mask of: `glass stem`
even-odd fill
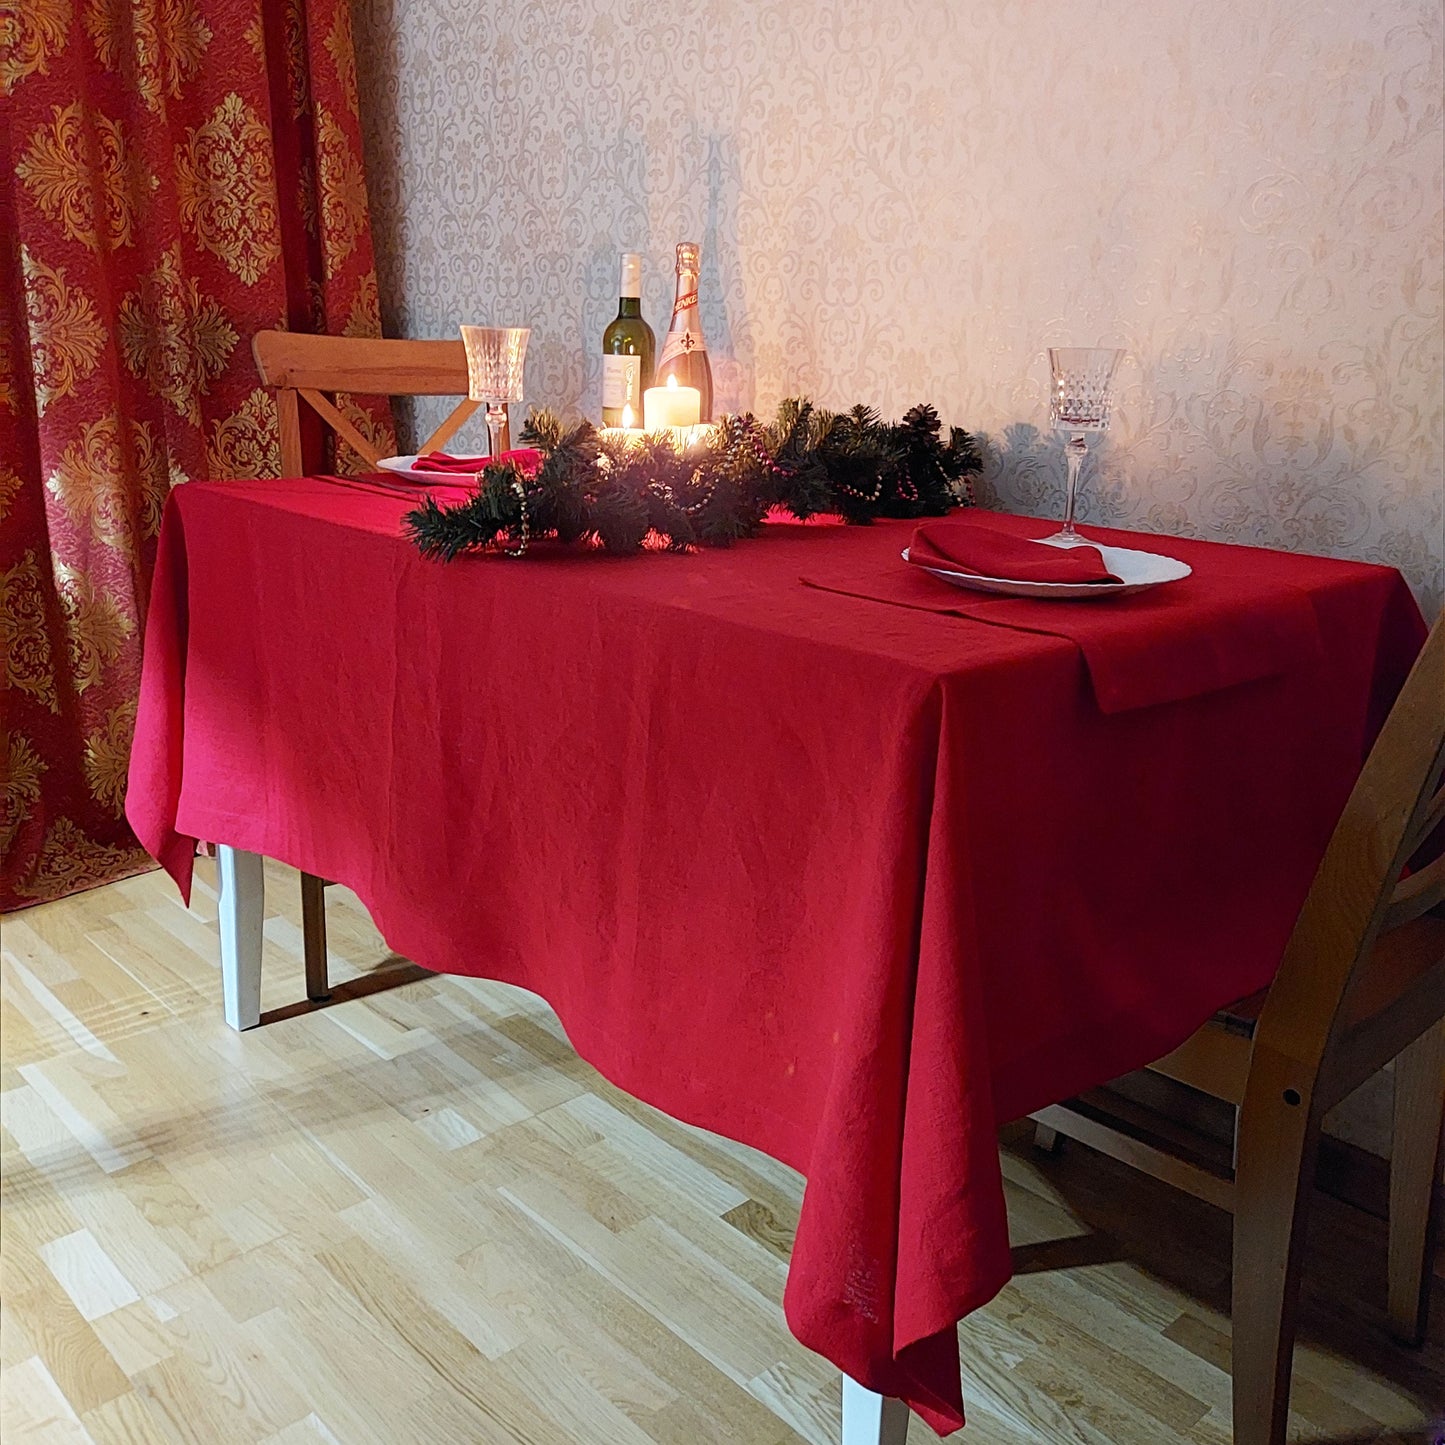
[[[1084,434],[1076,432],[1065,445],[1067,472],[1067,491],[1066,514],[1061,533],[1065,537],[1074,538],[1078,536],[1074,524],[1078,485],[1082,464],[1087,452],[1087,442]]]
[[[510,448],[508,415],[504,405],[488,403],[486,413],[486,417],[490,438],[490,456],[494,461]]]

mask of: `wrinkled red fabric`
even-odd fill
[[[1042,546],[1034,539],[1016,536],[979,523],[975,517],[965,514],[919,523],[910,540],[907,561],[914,566],[966,572],[989,578],[1048,583],[1117,583],[1121,580],[1110,571],[1097,547],[1086,545],[1064,548]]]
[[[139,836],[188,891],[193,838],[212,837],[346,883],[364,900],[391,947],[430,968],[515,982],[548,999],[580,1054],[621,1087],[677,1117],[759,1147],[803,1172],[807,1182],[784,1301],[795,1335],[871,1389],[902,1397],[940,1431],[963,1423],[955,1322],[993,1297],[1011,1271],[996,1125],[1158,1058],[1228,1001],[1268,982],[1368,743],[1424,635],[1419,613],[1398,574],[1382,567],[1170,541],[1192,563],[1217,554],[1301,591],[1325,643],[1267,677],[1151,708],[1102,713],[1075,641],[800,586],[804,573],[896,563],[912,527],[773,526],[732,550],[616,558],[540,545],[523,561],[491,555],[428,563],[397,532],[409,499],[310,480],[179,487],[167,505],[153,596],[127,810]]]

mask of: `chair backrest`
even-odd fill
[[[1263,1073],[1276,1082],[1293,1076],[1310,1091],[1312,1107],[1328,1108],[1445,1013],[1445,917],[1438,916],[1445,901],[1445,853],[1402,878],[1403,869],[1445,821],[1445,618],[1434,625],[1368,757],[1328,845],[1262,1011],[1254,1041],[1251,1089],[1263,1055],[1273,1060]]]
[[[292,477],[304,474],[298,399],[303,399],[337,434],[374,468],[381,459],[372,444],[324,393],[349,392],[385,396],[460,395],[463,399],[420,448],[424,452],[444,446],[480,404],[467,399],[468,379],[465,351],[461,341],[351,338],[267,330],[254,335],[253,352],[261,382],[276,389],[280,428],[282,475]]]

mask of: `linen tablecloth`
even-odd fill
[[[1161,1056],[1224,1004],[1268,982],[1360,761],[1424,634],[1420,615],[1398,574],[1383,567],[1153,538],[1204,576],[1243,569],[1306,597],[1318,630],[1271,674],[1157,706],[1101,711],[1077,645],[1068,638],[821,590],[800,580],[896,562],[911,528],[775,525],[733,550],[617,558],[559,551],[428,563],[397,532],[408,497],[313,480],[179,486],[166,509],[150,609],[127,813],[144,843],[188,891],[195,838],[214,839],[277,858],[355,889],[393,949],[432,969],[510,980],[552,1003],[578,1052],[621,1087],[677,1117],[764,1149],[808,1180],[784,1300],[796,1336],[873,1390],[902,1397],[941,1431],[963,1423],[955,1324],[1003,1286],[1011,1269],[996,1126]]]

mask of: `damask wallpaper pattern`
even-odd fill
[[[1014,510],[1056,509],[1064,470],[1058,441],[1041,431],[1050,343],[1117,344],[1129,349],[1119,421],[1086,475],[1085,520],[1359,557],[1401,566],[1431,611],[1445,592],[1445,342],[1442,332],[1442,16],[1437,0],[1222,0],[1212,5],[1127,6],[1096,0],[702,0],[685,8],[624,0],[355,0],[357,46],[384,322],[393,335],[448,336],[461,320],[533,325],[529,399],[597,415],[600,383],[597,338],[615,308],[617,252],[645,253],[645,314],[666,325],[673,243],[703,241],[702,305],[721,406],[766,408],[797,391],[837,406],[864,399],[894,413],[921,397],[988,437],[991,494]]]

